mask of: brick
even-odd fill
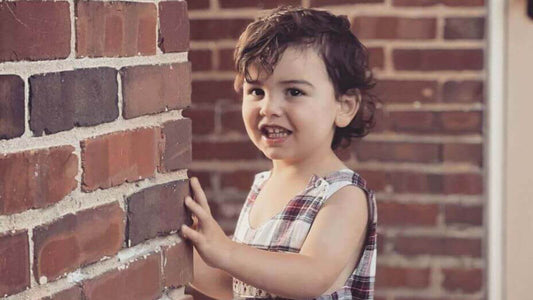
[[[481,257],[482,245],[481,239],[473,238],[434,237],[411,237],[401,236],[396,238],[394,245],[394,249],[398,254],[407,255],[431,255],[454,256],[460,256]]]
[[[202,189],[207,190],[212,189],[214,186],[211,176],[212,175],[212,171],[203,171],[197,170],[190,168],[192,169],[188,169],[188,178],[196,177],[198,178],[200,183],[201,183]]]
[[[133,182],[145,178],[153,176],[159,163],[159,156],[160,128],[140,128],[133,130],[113,133],[87,139],[81,141],[83,174],[82,177],[82,190],[87,192],[95,190],[99,188],[107,188],[119,185],[125,182]]]
[[[191,147],[192,147],[191,123],[191,119],[182,119],[178,120],[165,122],[162,127],[163,149],[161,159],[160,158],[161,163],[158,169],[161,172],[168,172],[188,168],[192,159]]]
[[[445,18],[444,39],[483,39],[485,36],[485,19],[482,17],[475,18]]]
[[[374,142],[358,141],[354,147],[358,161],[370,161],[374,160],[381,161],[416,162],[423,162],[425,163],[440,162],[440,146],[437,144],[409,143]]]
[[[212,40],[233,39],[237,39],[249,23],[254,19],[242,18],[240,19],[196,19],[190,20],[190,34],[191,40]]]
[[[190,282],[193,280],[193,246],[191,240],[185,240],[173,246],[163,248],[164,265],[163,266],[163,285],[166,287],[178,287]]]
[[[214,103],[221,100],[228,100],[235,103],[238,102],[241,96],[237,94],[233,88],[233,80],[221,80],[217,81],[207,80],[196,80],[192,82],[192,103]]]
[[[482,167],[483,161],[482,144],[456,144],[448,143],[443,145],[443,161],[448,162],[462,162],[469,163]]]
[[[231,133],[237,133],[243,135],[247,135],[242,115],[241,109],[236,110],[230,110],[224,111],[221,115],[222,132],[226,134]]]
[[[383,191],[388,181],[386,172],[375,170],[357,170],[357,173],[361,175],[367,182],[369,188],[375,191]]]
[[[129,264],[126,268],[121,268],[103,274],[95,278],[83,282],[83,290],[87,300],[103,300],[112,299],[119,300],[142,299],[159,299],[162,293],[162,278],[160,269],[161,261],[161,257],[159,253],[155,253],[148,256],[147,258],[138,260]]]
[[[24,122],[25,118],[24,89],[24,81],[19,76],[13,75],[0,75],[0,139],[9,139],[21,136],[25,130],[25,126]],[[5,4],[0,4],[0,7],[8,5],[7,3]]]
[[[393,61],[396,70],[409,71],[452,71],[475,70],[482,70],[484,67],[484,55],[482,49],[402,49],[395,49],[393,52]]]
[[[204,135],[214,133],[215,127],[215,111],[213,107],[209,107],[205,108],[191,108],[183,111],[182,116],[192,119],[192,136]]]
[[[483,207],[480,205],[468,206],[457,204],[446,204],[445,207],[444,220],[447,225],[475,225],[479,226],[483,225]]]
[[[195,10],[204,9],[208,9],[210,6],[210,0],[187,0],[187,5],[189,10]]]
[[[256,1],[236,0],[219,0],[219,4],[221,8],[228,8],[232,9],[239,8],[251,8],[266,9],[270,9],[275,8],[281,5],[299,6],[301,1],[299,0],[260,0]]]
[[[378,208],[381,225],[390,226],[433,226],[437,225],[437,219],[439,212],[439,207],[435,204],[422,204],[408,203],[386,202],[378,202]]]
[[[447,174],[443,179],[443,193],[448,194],[460,194],[475,195],[479,195],[483,194],[483,179],[481,174],[461,173],[455,174]]]
[[[261,158],[261,154],[251,141],[241,141],[213,142],[207,141],[197,142],[193,141],[193,160],[248,160]]]
[[[228,71],[233,71],[235,70],[234,57],[233,59],[234,52],[234,48],[229,48],[231,49],[220,49],[218,50],[219,60],[219,64],[218,68],[219,70]]]
[[[76,285],[68,289],[56,293],[49,297],[45,297],[40,300],[84,300],[82,293],[82,290],[80,286]]]
[[[29,245],[27,231],[21,231],[16,233],[0,235],[0,295],[11,295],[24,290],[30,287],[30,276]]]
[[[421,193],[438,194],[443,192],[443,176],[439,174],[413,173],[411,172],[388,172],[387,182],[392,186],[394,193]]]
[[[157,10],[155,5],[151,3],[117,2],[94,2],[82,1],[76,3],[76,15],[77,19],[76,26],[76,52],[77,57],[118,57],[145,55],[156,55],[156,50]]]
[[[434,39],[436,36],[436,18],[422,18],[378,17],[368,17],[362,16],[360,17],[355,17],[352,22],[352,29],[358,38],[363,39]]]
[[[191,67],[189,62],[166,65],[125,67],[121,69],[123,95],[124,101],[123,118],[129,119],[143,115],[159,113],[169,110],[182,109],[189,106],[191,102]]]
[[[213,201],[210,203],[211,207],[210,207],[214,217],[218,221],[232,221],[236,224],[244,204],[243,198],[239,197],[232,197],[217,201]]]
[[[29,80],[30,86],[30,127],[36,136],[41,136],[45,132],[49,134],[67,130],[80,126],[92,126],[113,121],[118,117],[117,77],[117,70],[110,68],[97,68],[93,69],[84,69],[30,76]]]
[[[377,246],[376,244],[377,249],[377,253],[380,254],[384,253],[386,239],[383,235],[382,233],[378,232],[377,235]]]
[[[448,81],[444,83],[442,93],[442,102],[462,102],[466,103],[479,102],[483,102],[484,94],[484,86],[483,81],[478,81],[473,80],[469,81]]]
[[[429,287],[430,273],[430,268],[410,268],[387,266],[378,265],[376,273],[376,283],[375,285],[376,289],[391,287],[418,289]]]
[[[154,238],[162,235],[166,235],[173,231],[179,230],[182,224],[192,225],[192,221],[190,213],[185,207],[184,202],[185,197],[189,194],[189,182],[186,180],[180,180],[150,187],[131,195],[127,198],[128,210],[128,215],[127,237],[129,246],[134,246],[148,239]]]
[[[197,50],[190,50],[188,53],[189,61],[191,62],[192,70],[193,72],[200,71],[207,71],[213,69],[212,56],[212,51],[208,49],[199,49]]]
[[[34,208],[42,208],[51,205],[60,201],[77,187],[78,159],[72,146],[60,146],[46,149],[32,150],[9,154],[0,155],[0,214],[10,214],[17,213]]]
[[[221,180],[221,188],[224,189],[231,188],[235,188],[242,191],[249,191],[251,187],[253,181],[254,175],[260,172],[259,170],[238,170],[230,172],[220,174]]]
[[[433,112],[417,111],[410,111],[405,112],[391,112],[389,116],[390,128],[391,129],[398,132],[408,132],[421,133],[434,132],[439,130],[439,123],[438,114]]]
[[[438,84],[436,81],[424,80],[379,80],[372,92],[385,103],[410,103],[416,101],[423,103],[431,103],[436,102],[437,96]]]
[[[189,47],[189,34],[190,30],[189,25],[189,21],[187,11],[187,2],[183,1],[159,2],[159,28],[158,45],[163,53],[188,51]]]
[[[121,249],[124,241],[125,223],[124,212],[116,202],[109,204],[67,215],[51,223],[36,227],[33,234],[34,248],[34,274],[37,282],[41,276],[45,276],[49,282],[58,278],[69,272],[73,271],[80,267],[96,262],[106,256],[113,256]]]
[[[369,49],[368,47],[369,59],[369,64],[371,69],[383,69],[384,67],[385,61],[384,63],[385,59],[384,49],[381,47],[370,47]]]
[[[484,6],[484,0],[463,0],[459,1],[455,0],[393,0],[393,6],[427,6],[442,5],[456,7],[460,7],[462,6],[467,7]]]
[[[317,7],[335,5],[352,5],[366,3],[382,3],[385,1],[383,0],[356,0],[358,1],[350,0],[311,0],[311,7]]]
[[[480,133],[482,129],[482,112],[476,111],[469,112],[453,111],[448,112],[441,112],[438,114],[442,127],[443,131],[453,133],[453,132],[466,133]]]
[[[4,2],[0,3],[0,62],[6,61],[37,60],[46,60],[66,58],[70,53],[70,36],[71,38],[69,3],[66,1],[53,2],[49,1],[20,1],[18,2]]]
[[[483,269],[454,269],[446,268],[442,270],[444,276],[444,280],[442,284],[445,290],[451,291],[455,291],[469,293],[474,293],[480,291],[483,285]]]

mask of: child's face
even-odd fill
[[[319,159],[321,155],[331,150],[331,143],[335,128],[335,119],[339,106],[334,94],[334,88],[329,78],[324,62],[312,48],[301,49],[288,47],[285,51],[269,77],[263,72],[258,73],[257,67],[250,67],[249,71],[252,82],[244,82],[243,89],[242,115],[248,135],[256,146],[269,158],[273,160],[299,161],[303,159],[312,158]],[[290,134],[279,138],[269,138],[259,127],[264,124],[274,124],[290,130]]]

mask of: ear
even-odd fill
[[[337,102],[338,108],[337,115],[335,119],[335,125],[342,128],[348,126],[355,116],[359,108],[361,101],[361,94],[359,90],[355,88],[348,91],[344,94],[340,96]]]

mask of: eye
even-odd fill
[[[293,97],[303,96],[304,94],[301,90],[294,88],[291,88],[287,89],[288,94]]]
[[[256,88],[250,88],[247,92],[248,95],[258,96],[262,96],[264,95],[264,91],[262,89]]]

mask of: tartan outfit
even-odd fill
[[[367,195],[369,214],[366,237],[363,247],[363,252],[355,268],[346,281],[343,287],[330,294],[325,294],[315,299],[319,300],[334,299],[373,299],[376,264],[376,241],[377,207],[373,191],[366,187],[366,182],[358,173],[346,168],[331,173],[324,177],[313,175],[303,192],[291,199],[282,211],[257,228],[251,228],[249,222],[249,214],[254,202],[265,183],[270,176],[271,170],[262,172],[255,175],[253,184],[241,211],[232,240],[236,242],[246,244],[253,247],[269,251],[299,253],[316,215],[324,203],[334,192],[347,185],[355,185],[361,188]],[[234,299],[267,298],[284,299],[249,285],[233,277],[233,291]]]

